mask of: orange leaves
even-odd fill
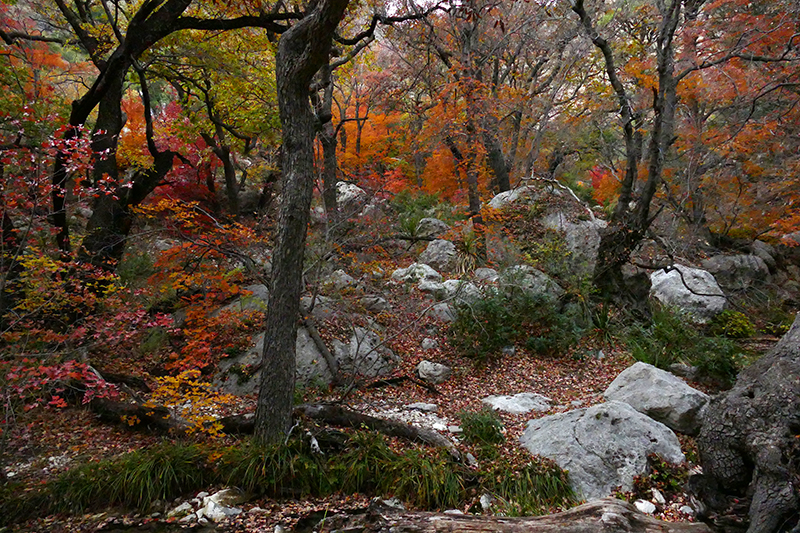
[[[598,167],[594,167],[589,172],[593,189],[593,198],[601,205],[607,206],[615,202],[621,187],[621,181],[609,170]]]

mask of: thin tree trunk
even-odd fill
[[[333,34],[350,0],[319,0],[308,14],[280,37],[276,60],[276,72],[278,103],[283,135],[283,195],[273,256],[272,284],[267,314],[264,348],[262,359],[261,382],[256,413],[255,438],[262,443],[281,442],[291,427],[295,377],[295,345],[300,306],[304,249],[314,182],[314,144],[316,121],[309,99],[309,86],[314,75],[328,61]]]

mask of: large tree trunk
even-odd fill
[[[291,425],[295,378],[295,344],[302,287],[303,258],[314,183],[314,155],[313,146],[316,130],[316,120],[309,101],[309,86],[314,75],[328,61],[333,33],[343,16],[349,0],[319,0],[308,14],[281,37],[276,58],[276,72],[278,101],[283,137],[283,186],[278,228],[272,262],[272,284],[267,316],[260,389],[256,414],[255,437],[263,443],[281,442],[290,429]]]
[[[750,500],[748,516],[737,517],[746,523],[749,518],[748,533],[766,533],[784,531],[797,531],[800,514],[800,313],[791,329],[770,352],[741,372],[734,387],[713,399],[707,410],[698,440],[703,477],[692,480],[699,497],[708,505],[709,514],[723,522],[740,501]]]
[[[357,531],[365,533],[432,533],[451,532],[474,533],[677,533],[710,533],[710,529],[704,524],[661,521],[637,511],[633,506],[623,501],[610,498],[591,502],[561,513],[529,518],[512,518],[497,516],[440,514],[425,512],[409,512],[378,503],[372,504],[366,513],[355,515],[340,515],[326,518],[325,526],[336,531]]]

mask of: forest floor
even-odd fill
[[[363,411],[381,412],[419,401],[438,405],[436,416],[454,425],[458,425],[460,412],[481,410],[481,399],[489,395],[534,392],[550,398],[552,407],[547,412],[516,415],[500,412],[507,438],[501,453],[520,457],[518,440],[528,420],[602,402],[602,393],[615,377],[633,361],[627,353],[607,345],[603,348],[603,358],[597,357],[599,347],[590,344],[578,346],[562,357],[533,357],[522,350],[482,366],[456,356],[444,343],[432,353],[425,352],[425,358],[447,363],[456,370],[452,378],[434,389],[421,386],[413,380],[402,380],[395,384],[357,387],[348,392],[345,404]],[[78,463],[112,457],[160,442],[164,437],[145,434],[103,424],[87,409],[70,408],[61,410],[39,409],[20,414],[11,441],[8,469],[11,478],[33,487]],[[323,499],[287,500],[258,499],[245,503],[243,513],[205,531],[272,531],[277,523],[295,531],[301,531],[314,520],[337,512],[364,508],[370,500],[362,495],[340,495]],[[165,524],[159,515],[147,516],[115,510],[78,516],[52,516],[13,526],[9,531],[118,531],[127,530],[178,531],[178,524]],[[671,520],[687,520],[691,518],[675,510],[686,502],[678,494],[658,516]],[[306,390],[304,401],[342,399],[340,390]],[[412,376],[415,365],[424,357],[418,354],[405,358],[395,376]],[[690,466],[696,458],[693,439],[681,436],[681,443]],[[247,411],[254,410],[255,398],[243,398],[236,410]],[[226,444],[236,444],[233,437],[222,437]],[[466,444],[458,443],[463,450],[470,451]],[[206,490],[211,493],[220,487],[210,487]]]

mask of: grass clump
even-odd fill
[[[478,412],[461,412],[460,417],[464,439],[468,442],[484,447],[505,443],[505,436],[503,432],[503,424],[501,419],[493,409],[486,408]]]
[[[536,457],[526,461],[512,462],[505,458],[492,461],[481,473],[481,489],[490,494],[500,502],[496,510],[507,516],[532,516],[550,513],[554,508],[569,507],[577,501],[570,486],[567,474],[553,462],[543,458]]]
[[[360,493],[372,496],[397,497],[415,509],[436,510],[464,507],[478,494],[489,492],[502,502],[503,513],[536,514],[572,501],[565,473],[549,462],[493,460],[477,471],[456,462],[442,449],[420,448],[393,450],[382,435],[366,432],[356,432],[339,442],[340,447],[321,454],[312,452],[307,439],[293,438],[284,445],[266,447],[245,443],[221,450],[210,446],[165,443],[110,459],[77,466],[34,491],[17,483],[0,486],[0,526],[53,513],[78,513],[118,506],[144,512],[177,497],[218,485],[236,486],[255,497],[323,497],[336,493]]]

